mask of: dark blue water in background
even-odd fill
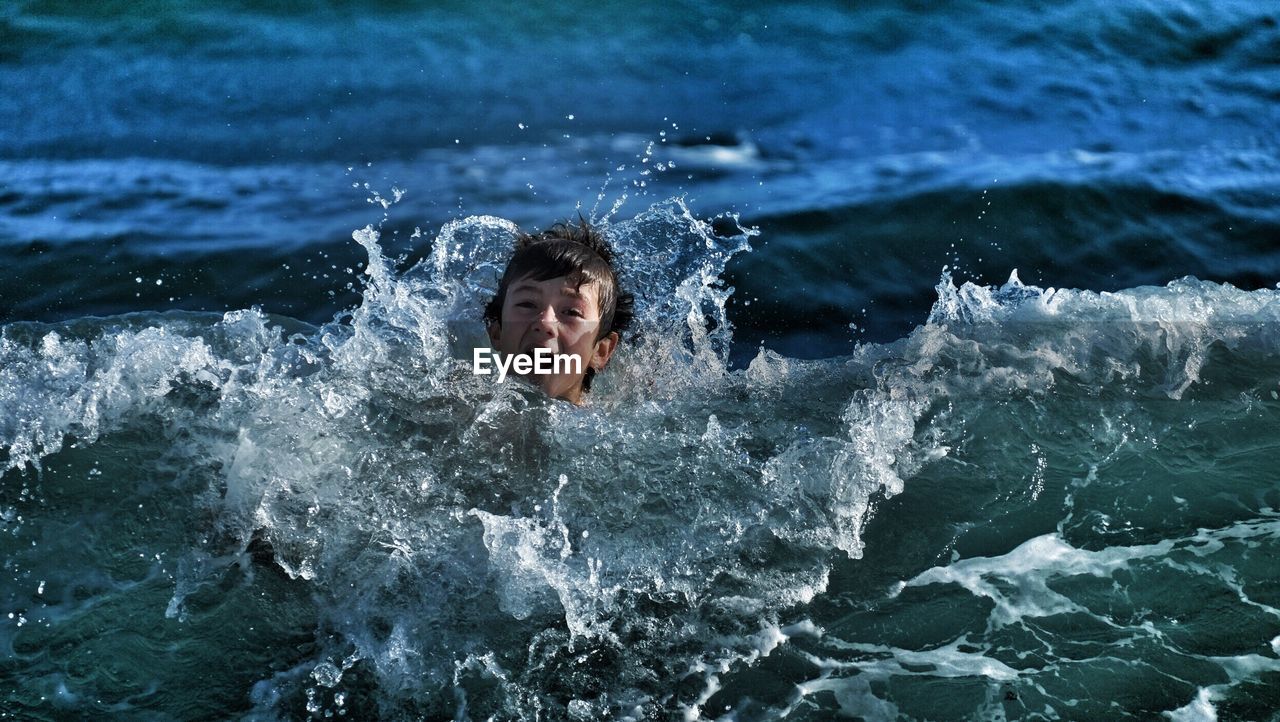
[[[849,322],[876,339],[894,338],[921,320],[943,265],[984,282],[1001,282],[1015,266],[1029,283],[1110,290],[1193,275],[1255,289],[1275,283],[1279,37],[1275,9],[1260,3],[1022,3],[706,4],[439,4],[332,2],[279,5],[246,4],[13,2],[0,11],[0,163],[0,238],[9,258],[0,287],[0,318],[48,320],[141,309],[262,309],[317,321],[357,302],[337,270],[360,260],[349,231],[379,217],[363,182],[389,197],[392,185],[407,191],[389,223],[403,232],[391,251],[422,255],[404,236],[468,214],[493,214],[536,228],[581,210],[602,215],[624,194],[623,218],[672,195],[684,195],[696,213],[736,212],[763,231],[754,251],[730,268],[739,341],[812,357],[845,350]]]
[[[0,509],[13,548],[2,598],[12,619],[46,623],[4,630],[0,678],[29,715],[302,716],[380,708],[386,716],[1260,719],[1276,711],[1276,565],[1247,551],[1274,547],[1275,299],[1280,278],[1280,7],[1271,2],[437,3],[11,1],[0,6],[0,320],[5,358],[4,462],[51,453],[46,471],[10,469]],[[764,523],[781,548],[713,568],[745,577],[778,570],[795,594],[739,590],[712,573],[680,602],[623,585],[596,599],[593,620],[665,620],[691,614],[698,639],[737,639],[690,673],[687,650],[667,640],[621,671],[577,678],[566,661],[576,650],[536,635],[544,608],[495,581],[500,608],[459,620],[440,602],[341,592],[343,556],[289,554],[311,543],[302,523],[219,521],[224,539],[124,514],[106,528],[93,506],[129,511],[169,494],[199,500],[206,487],[278,493],[254,444],[280,458],[302,439],[344,438],[353,467],[394,489],[388,460],[446,484],[449,465],[489,464],[491,454],[465,433],[446,430],[448,413],[409,410],[374,437],[426,434],[456,457],[419,457],[365,446],[357,428],[287,422],[284,379],[347,356],[315,330],[355,308],[384,253],[396,270],[432,254],[432,240],[449,222],[476,214],[534,229],[579,213],[636,239],[627,223],[654,204],[681,198],[655,225],[674,234],[680,209],[705,220],[729,213],[757,233],[721,272],[716,256],[705,266],[735,290],[725,306],[727,379],[672,384],[707,395],[704,407],[686,399],[666,413],[697,432],[674,440],[660,413],[637,401],[638,456],[592,448],[616,464],[617,480],[631,473],[705,480],[716,495],[746,480],[813,487],[780,468],[836,468],[888,445],[893,477],[866,487],[856,503],[830,491],[831,536]],[[386,669],[399,656],[381,622],[347,619],[374,598],[394,611],[388,629],[417,614],[444,628],[441,658],[457,652],[455,676],[420,682],[450,665]],[[150,643],[193,667],[99,667],[82,655],[130,650],[133,624],[86,600],[130,593],[127,613],[141,620],[196,596]],[[318,576],[231,578],[227,549],[245,553],[255,523],[274,529],[284,564],[315,561]],[[266,343],[251,307],[300,334],[305,363],[241,367]],[[439,519],[482,519],[485,551],[501,562],[501,504],[476,502],[464,487]],[[27,543],[88,530],[104,560],[20,558]],[[806,504],[773,490],[757,499],[705,503],[736,524],[735,549],[758,549],[749,521],[759,504]],[[548,500],[584,471],[557,436],[546,465],[524,470]],[[579,531],[604,492],[581,491],[578,522],[512,505],[509,535],[546,527]],[[117,494],[73,485],[60,497],[53,468],[80,480],[147,467],[149,482]],[[1220,625],[1143,588],[1232,597]],[[697,605],[758,594],[764,632]],[[474,574],[468,543],[432,552],[450,580]],[[308,386],[333,418],[345,418],[334,398],[369,398],[332,379]],[[249,661],[188,695],[201,664],[222,654]],[[76,396],[74,365],[86,378],[115,369],[88,407],[56,400]],[[271,405],[204,417],[213,389]],[[41,618],[31,589],[62,574],[61,597]],[[520,618],[509,638],[475,637],[484,620]],[[623,568],[649,569],[652,559],[595,551]],[[352,230],[381,228],[376,252],[352,240]],[[694,546],[712,548],[704,517],[689,523]],[[544,573],[565,599],[586,582]],[[485,649],[529,649],[527,668]],[[283,471],[283,489],[328,472]],[[378,377],[381,368],[353,362],[340,374]],[[768,657],[780,640],[825,639]],[[695,461],[659,461],[679,441]],[[160,412],[147,390],[180,392]],[[143,536],[147,563],[122,561]],[[1113,643],[1132,651],[1109,657],[1087,645]],[[1246,628],[1247,653],[1221,640]],[[459,533],[417,526],[406,539]],[[859,428],[897,439],[867,446]],[[75,339],[111,337],[111,353]],[[532,546],[549,559],[572,547]],[[727,216],[708,227],[732,237]]]

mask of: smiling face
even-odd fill
[[[545,348],[554,354],[565,354],[579,357],[581,373],[532,374],[526,377],[550,396],[578,404],[582,402],[583,382],[588,367],[599,371],[604,368],[617,345],[618,333],[611,332],[598,339],[601,317],[598,284],[589,282],[576,286],[566,275],[540,281],[526,276],[511,283],[506,290],[499,321],[490,325],[488,331],[495,350],[503,354],[532,354],[535,348]]]

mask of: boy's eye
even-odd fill
[[[534,303],[530,301],[520,301],[514,305],[518,308],[530,309],[535,307]]]
[[[576,308],[570,308],[566,310],[567,315],[578,317],[583,317],[584,313],[580,309]]]

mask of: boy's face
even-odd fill
[[[499,322],[490,325],[488,331],[495,350],[503,354],[532,354],[534,349],[544,347],[554,354],[566,354],[579,357],[582,373],[531,374],[526,378],[550,396],[581,404],[583,378],[588,367],[600,371],[605,367],[618,341],[618,334],[612,332],[597,341],[600,322],[599,289],[597,283],[586,283],[576,287],[564,276],[541,281],[526,276],[511,283],[507,290]]]

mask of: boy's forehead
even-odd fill
[[[529,291],[558,291],[566,295],[586,298],[599,296],[598,283],[592,280],[584,279],[575,283],[566,275],[543,280],[538,280],[531,273],[512,282],[510,292]]]

